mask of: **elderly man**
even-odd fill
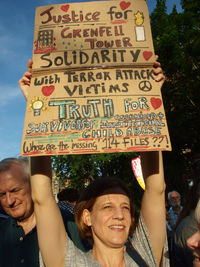
[[[187,244],[189,248],[193,250],[194,259],[193,264],[194,267],[200,267],[200,201],[199,199],[195,212],[195,216],[199,227],[198,231],[194,234],[187,240]]]
[[[176,191],[172,191],[168,193],[168,200],[170,207],[170,208],[167,214],[167,224],[168,230],[173,231],[176,225],[177,220],[182,210],[181,202],[181,198],[180,194]]]
[[[12,158],[1,160],[0,165],[0,205],[3,209],[11,218],[5,220],[0,223],[0,266],[11,267],[23,266],[28,267],[39,267],[39,251],[36,228],[36,223],[31,195],[31,190],[29,172],[29,166],[27,160]],[[84,251],[88,250],[88,245],[83,241],[80,238],[75,222],[67,217],[62,213],[63,218],[66,230],[70,237],[77,247]]]
[[[3,209],[10,217],[0,223],[0,266],[25,266],[34,267],[39,266],[39,252],[36,228],[36,223],[31,195],[31,189],[30,184],[28,163],[26,160],[13,158],[9,158],[0,162],[0,204]]]

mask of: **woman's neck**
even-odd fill
[[[103,267],[125,267],[125,263],[124,258],[125,247],[117,248],[110,248],[106,246],[102,245],[95,246],[94,244],[91,254]]]

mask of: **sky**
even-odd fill
[[[26,70],[28,59],[32,57],[35,9],[38,6],[76,2],[86,2],[83,0],[68,0],[70,1],[56,0],[1,0],[0,19],[0,97],[0,160],[9,157],[20,157],[20,149],[23,131],[24,120],[26,107],[26,102],[18,86],[18,81]],[[181,12],[180,0],[167,0],[167,10],[170,14],[174,4],[176,3],[177,11]],[[147,0],[150,15],[156,6],[156,0]]]

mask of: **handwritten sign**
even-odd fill
[[[155,58],[153,49],[147,5],[145,0],[136,0],[131,2],[119,1],[93,2],[46,6],[37,8],[35,30],[33,56],[33,74],[26,112],[21,152],[22,156],[70,154],[125,152],[148,150],[171,150],[162,98],[160,91],[162,84],[155,81],[152,66]]]
[[[61,69],[84,68],[114,66],[143,66],[152,65],[154,58],[153,46],[147,6],[145,0],[136,0],[134,1],[109,1],[78,3],[57,5],[38,7],[36,11],[33,55],[34,67],[34,71],[57,70]]]

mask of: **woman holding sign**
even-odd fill
[[[52,193],[51,184],[51,163],[49,157],[35,157],[31,158],[31,174],[32,196],[34,203],[37,226],[39,245],[45,267],[50,267],[63,266],[70,267],[89,267],[93,266],[114,267],[137,266],[168,266],[168,261],[166,257],[166,247],[164,246],[166,238],[165,207],[165,185],[163,171],[162,155],[161,152],[146,152],[141,154],[141,160],[146,188],[142,200],[140,219],[137,227],[135,221],[134,206],[129,192],[125,185],[119,180],[113,178],[99,179],[88,186],[82,196],[76,208],[76,219],[80,233],[85,238],[92,240],[93,246],[92,250],[87,253],[82,252],[76,248],[66,234],[62,218]],[[23,77],[19,83],[25,96],[27,96],[31,75],[30,71],[33,62],[29,61],[29,70]],[[126,250],[125,244],[129,235],[132,235],[133,257],[129,256]],[[158,75],[162,78],[162,72],[157,69]],[[159,67],[159,63],[155,64]]]

